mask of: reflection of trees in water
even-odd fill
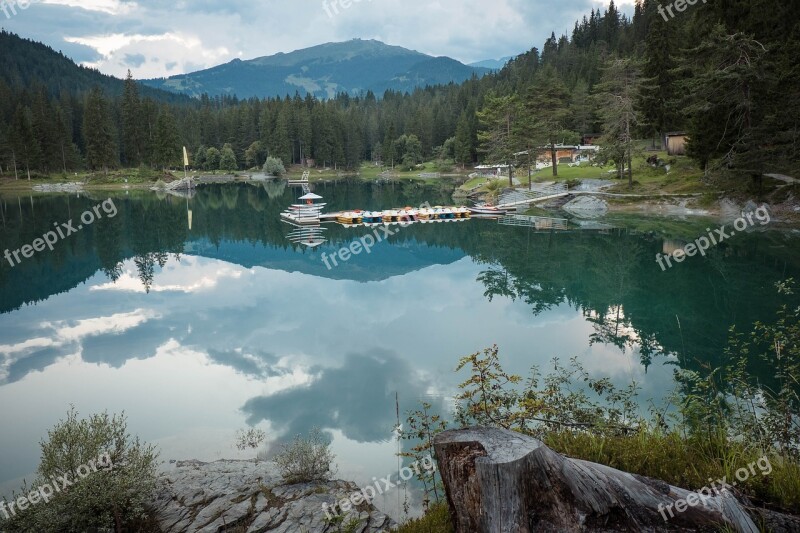
[[[237,205],[240,187],[225,187],[221,189],[224,206],[228,209],[235,209]]]
[[[123,255],[121,247],[123,240],[123,227],[124,223],[120,215],[110,219],[106,218],[96,222],[95,249],[102,266],[102,270],[109,279],[116,282],[122,274],[122,269],[123,265],[120,259]]]
[[[287,181],[283,180],[270,180],[263,183],[263,188],[266,192],[269,200],[273,200],[282,198],[286,190]]]
[[[615,346],[624,354],[628,349],[635,351],[638,347],[645,369],[651,363],[654,355],[660,352],[660,347],[651,334],[637,330],[626,315],[623,302],[628,301],[635,288],[635,271],[645,258],[646,250],[641,241],[623,240],[618,246],[602,247],[591,272],[596,278],[597,282],[606,287],[611,300],[604,310],[592,310],[584,309],[583,313],[588,322],[593,325],[594,332],[590,337],[590,344],[609,344]]]
[[[481,272],[477,279],[483,283],[486,289],[484,294],[490,302],[497,296],[506,297],[515,300],[517,296],[516,292],[512,290],[510,274],[500,265],[494,265],[487,270]]]
[[[183,252],[188,232],[188,223],[186,217],[187,206],[185,200],[169,197],[157,204],[134,202],[127,205],[131,224],[128,229],[132,234],[132,247],[134,254],[134,262],[137,268],[139,278],[148,293],[154,280],[156,264],[160,269],[165,266],[169,258],[169,253],[177,256]]]
[[[529,229],[483,224],[478,238],[462,239],[463,249],[479,262],[492,266],[479,276],[488,297],[503,296],[526,301],[536,315],[564,302],[581,310],[594,327],[592,341],[637,351],[642,363],[647,367],[658,354],[679,353],[681,364],[695,365],[698,360],[717,363],[722,356],[727,340],[727,328],[733,324],[748,324],[770,313],[770,297],[760,289],[788,275],[797,275],[800,258],[794,245],[778,233],[745,236],[729,245],[736,250],[721,249],[708,260],[698,257],[662,272],[655,261],[655,254],[662,251],[662,237],[618,229],[606,234],[591,232],[536,232]],[[775,240],[772,246],[756,240]]]

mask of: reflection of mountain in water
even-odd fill
[[[704,230],[663,220],[654,227],[672,226],[670,233],[632,232],[623,229],[564,233],[534,232],[530,228],[501,226],[494,222],[474,220],[463,224],[412,225],[362,255],[328,270],[321,259],[323,253],[331,255],[370,230],[326,226],[324,245],[314,248],[293,244],[285,238],[291,228],[279,220],[279,212],[294,201],[294,191],[275,181],[253,185],[203,186],[188,203],[193,213],[192,230],[188,226],[186,199],[143,194],[114,198],[120,214],[98,222],[56,246],[55,251],[41,253],[13,268],[4,262],[0,268],[0,312],[7,313],[19,307],[70,290],[99,272],[113,281],[121,275],[120,262],[133,258],[141,284],[149,288],[155,275],[171,254],[194,254],[244,266],[303,273],[317,277],[365,282],[383,280],[435,265],[448,265],[467,255],[485,267],[478,278],[488,299],[500,297],[524,301],[535,314],[566,302],[580,310],[595,327],[594,342],[615,344],[621,348],[637,346],[645,366],[659,351],[678,353],[684,365],[720,358],[730,324],[748,325],[755,320],[771,318],[774,310],[774,283],[789,276],[800,277],[798,238],[775,232],[753,235],[743,234],[711,250],[707,258],[694,258],[663,273],[655,262],[655,254],[663,251],[665,239],[691,240]],[[5,224],[0,231],[4,248],[15,249],[43,234],[54,222],[67,221],[104,199],[49,196],[3,206]],[[316,188],[333,210],[357,207],[371,209],[434,202],[446,203],[447,191],[412,184],[366,185],[342,182]],[[13,369],[16,378],[56,357],[46,350],[25,364],[34,366]]]

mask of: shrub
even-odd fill
[[[335,472],[333,462],[335,457],[330,448],[330,443],[319,429],[314,428],[307,437],[296,436],[290,444],[282,446],[282,450],[276,455],[275,460],[286,482],[291,484],[318,481],[329,481]]]
[[[249,428],[246,430],[238,430],[236,437],[236,446],[238,450],[243,451],[249,448],[252,449],[256,449],[266,440],[266,433],[262,430],[254,428]]]
[[[144,506],[149,502],[156,485],[156,472],[157,454],[152,446],[141,443],[138,438],[132,438],[127,431],[127,422],[125,414],[110,416],[106,412],[80,420],[75,409],[71,407],[66,418],[49,431],[47,440],[41,442],[41,461],[31,487],[22,487],[22,497],[42,487],[52,486],[54,480],[66,476],[74,482],[66,491],[55,492],[48,502],[41,501],[14,515],[6,523],[0,523],[0,530],[15,531],[56,531],[66,533],[92,531],[137,531],[149,519]],[[96,461],[103,455],[108,461]],[[94,465],[90,470],[84,465]]]
[[[268,157],[262,169],[269,175],[278,177],[282,177],[286,172],[284,165],[281,159],[273,157]]]

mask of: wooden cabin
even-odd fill
[[[688,140],[688,136],[686,132],[672,132],[665,134],[665,145],[668,155],[673,156],[686,154],[686,145]]]

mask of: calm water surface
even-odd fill
[[[127,412],[131,432],[159,446],[162,460],[252,457],[234,449],[234,433],[250,424],[266,429],[272,448],[289,437],[319,426],[331,434],[341,477],[362,483],[396,472],[395,393],[404,413],[424,398],[444,412],[463,376],[452,372],[460,357],[498,343],[507,370],[525,375],[533,364],[548,369],[550,359],[577,356],[591,373],[625,384],[634,378],[642,386],[642,398],[659,400],[674,391],[674,365],[693,368],[720,360],[729,327],[772,317],[778,304],[773,283],[790,276],[800,278],[800,236],[795,232],[769,230],[742,234],[712,250],[707,258],[694,257],[664,273],[655,262],[655,253],[701,236],[714,221],[608,219],[607,226],[564,232],[539,231],[482,220],[409,226],[373,249],[329,270],[321,259],[370,231],[329,225],[318,249],[294,244],[287,237],[293,229],[279,220],[279,213],[301,193],[280,183],[205,186],[191,199],[145,193],[112,193],[119,215],[95,223],[13,268],[4,259],[0,272],[0,495],[19,485],[38,466],[38,442],[72,404],[84,415],[103,410]],[[95,194],[1,198],[0,252],[22,246],[109,197]],[[345,182],[316,187],[332,209],[390,207],[450,202],[448,189],[415,185],[362,185]],[[398,505],[396,492],[379,504],[391,512]]]

